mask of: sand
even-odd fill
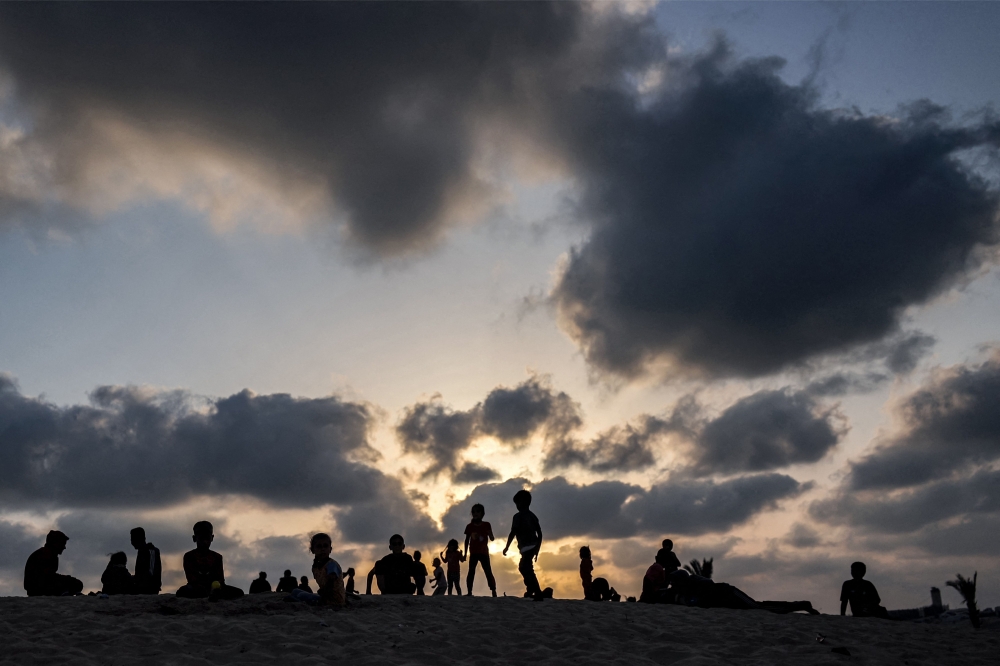
[[[775,615],[761,611],[708,610],[626,603],[598,603],[570,600],[531,601],[515,598],[405,597],[363,597],[341,612],[282,601],[285,595],[265,594],[227,603],[180,599],[167,595],[152,597],[0,598],[0,662],[24,664],[241,664],[264,663],[316,664],[334,662],[384,664],[498,664],[534,662],[548,664],[889,664],[1000,664],[1000,619],[989,618],[978,632],[966,624],[920,624],[835,616]],[[832,647],[847,647],[850,657],[832,652]],[[825,643],[817,643],[817,634],[825,635]]]

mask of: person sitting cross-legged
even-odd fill
[[[257,594],[271,592],[272,590],[270,583],[267,579],[267,576],[266,572],[260,571],[258,577],[251,582],[249,589],[249,594]]]
[[[186,598],[209,598],[213,600],[229,600],[244,597],[244,592],[239,588],[225,584],[223,561],[222,555],[209,549],[215,537],[213,525],[207,521],[200,521],[194,525],[192,539],[196,544],[196,548],[184,554],[183,563],[187,584],[177,590],[176,596]]]
[[[28,596],[61,596],[76,595],[82,592],[83,582],[71,576],[58,574],[59,562],[59,556],[65,549],[69,538],[63,532],[54,530],[46,536],[45,545],[32,553],[29,557],[25,566],[23,584]]]
[[[845,615],[848,604],[850,604],[852,615],[856,617],[875,617],[888,618],[888,610],[880,605],[881,599],[873,583],[863,578],[867,571],[865,563],[855,561],[851,566],[852,579],[845,581],[842,586],[840,615]]]

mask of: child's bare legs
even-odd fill
[[[473,586],[477,564],[481,563],[490,589],[494,598],[496,595],[496,586],[495,579],[491,570],[491,563],[488,554],[471,554],[469,564],[469,572],[467,578],[467,595],[472,596]]]
[[[459,596],[463,595],[462,594],[460,584],[460,576],[457,572],[453,574],[451,573],[448,574],[448,590],[447,594],[452,596],[452,590],[453,586]]]

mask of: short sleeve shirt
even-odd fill
[[[376,563],[376,574],[384,577],[386,589],[382,593],[395,594],[412,592],[412,584],[411,579],[416,569],[411,555],[407,553],[390,553]]]
[[[470,522],[465,529],[465,533],[469,538],[469,549],[471,554],[489,554],[488,547],[489,539],[493,537],[492,529],[490,522],[482,521],[478,523]]]
[[[539,522],[536,516],[529,509],[515,514],[512,520],[512,530],[516,536],[519,549],[523,552],[525,548],[538,544],[538,537],[537,535],[540,530]]]
[[[843,583],[841,595],[841,601],[849,601],[852,614],[859,616],[869,614],[880,605],[881,600],[873,583],[867,580],[850,579]]]

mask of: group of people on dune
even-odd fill
[[[756,601],[740,589],[685,570],[673,550],[673,542],[666,538],[643,579],[640,603],[678,604],[706,608],[757,609],[780,613],[800,611],[818,614],[809,601]],[[449,540],[446,551],[433,560],[433,595],[452,594],[453,588],[461,596],[460,563],[469,560],[466,595],[471,596],[477,567],[481,565],[493,597],[497,596],[488,546],[494,537],[490,523],[485,521],[485,507],[477,503],[471,507],[472,520],[466,527],[464,549],[460,550],[456,539]],[[329,534],[317,533],[310,538],[309,551],[313,556],[312,574],[317,587],[314,593],[305,575],[299,583],[287,569],[275,592],[287,593],[288,600],[342,608],[354,594],[354,568],[344,569],[332,557],[333,543]],[[211,549],[215,528],[207,520],[194,524],[192,539],[196,547],[183,555],[183,568],[187,583],[175,592],[179,598],[229,600],[243,597],[243,589],[226,584],[222,555]],[[102,578],[103,594],[160,594],[162,571],[159,549],[147,542],[144,530],[140,527],[131,530],[131,542],[137,553],[134,573],[129,572],[125,552],[113,553]],[[423,595],[428,575],[419,551],[406,554],[403,536],[396,534],[389,539],[390,553],[377,561],[368,574],[366,594],[372,594],[373,579],[382,595]],[[552,587],[542,589],[534,570],[542,545],[542,530],[537,516],[530,510],[531,493],[521,489],[512,498],[517,509],[503,553],[505,557],[515,539],[520,556],[518,568],[524,580],[525,596],[538,600],[552,597]],[[62,596],[82,594],[83,584],[79,579],[58,573],[59,556],[66,548],[68,537],[60,531],[49,531],[44,546],[30,555],[25,566],[24,587],[29,596]],[[889,617],[872,582],[863,579],[867,569],[861,561],[851,565],[852,579],[842,584],[841,615],[845,614],[848,603],[854,616]],[[589,546],[580,548],[580,575],[586,600],[620,602],[621,596],[604,577],[592,578],[594,567]],[[272,591],[264,571],[250,584],[250,594]],[[441,563],[448,564],[446,576]]]

